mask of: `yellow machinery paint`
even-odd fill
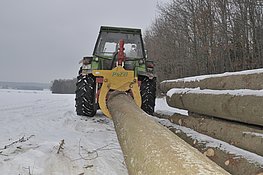
[[[118,91],[125,92],[131,91],[136,104],[140,107],[141,107],[141,97],[138,82],[138,78],[135,76],[134,71],[126,70],[121,66],[118,66],[111,70],[93,70],[92,73],[95,76],[103,77],[104,78],[102,86],[100,90],[99,101],[100,108],[103,113],[108,117],[111,118],[111,116],[106,103],[107,99],[107,95],[110,90],[114,90]]]

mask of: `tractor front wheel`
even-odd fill
[[[144,77],[142,80],[140,88],[141,97],[142,99],[142,103],[141,108],[147,113],[151,115],[153,115],[154,111],[155,104],[156,92],[156,78],[150,79],[148,77]]]
[[[88,75],[84,76],[80,75],[77,78],[76,89],[75,94],[76,92],[76,96],[75,100],[76,104],[75,104],[77,115],[81,115],[89,117],[93,117],[96,113],[97,109],[97,104],[95,103],[96,93],[96,81],[94,76],[92,75]]]

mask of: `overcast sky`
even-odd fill
[[[72,0],[0,0],[0,81],[38,82],[49,82],[55,79],[62,78],[71,78],[76,77],[79,67],[78,61],[84,56],[92,54],[93,48],[101,25],[132,27],[142,28],[144,30],[149,26],[158,14],[156,6],[157,2],[161,4],[170,0]]]

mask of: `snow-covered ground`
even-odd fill
[[[0,175],[82,175],[124,175],[128,174],[124,161],[123,155],[119,144],[117,138],[112,121],[108,119],[99,111],[97,115],[93,118],[82,117],[75,115],[74,99],[75,95],[63,95],[53,94],[49,91],[29,91],[0,89]],[[160,98],[156,100],[156,112],[170,115],[177,113],[187,115],[187,111],[169,107],[166,103],[165,98]],[[249,157],[251,161],[263,161],[259,160],[252,155],[244,154]],[[217,140],[213,140],[213,145],[222,144],[222,142]],[[60,144],[64,139],[63,149],[59,149]],[[204,135],[193,134],[196,137],[204,138]],[[189,129],[186,131],[191,134],[193,131]],[[160,119],[165,123],[169,121]],[[230,151],[233,151],[231,147]]]
[[[99,111],[97,115],[93,118],[81,117],[76,115],[74,104],[75,95],[53,94],[49,91],[32,91],[4,89],[0,89],[0,174],[7,175],[68,175],[78,175],[82,173],[92,175],[123,175],[128,174],[124,161],[123,155],[114,129],[113,122],[107,118]],[[187,111],[172,108],[167,105],[164,98],[156,99],[156,111],[166,114],[181,113],[187,116]],[[62,140],[64,140],[63,148],[57,153]]]
[[[74,111],[74,95],[58,95],[52,94],[48,91],[34,91],[6,90],[0,89],[0,174],[7,175],[41,175],[77,175],[81,174],[98,175],[123,175],[128,174],[125,166],[123,157],[112,122],[100,113],[93,118],[89,118],[77,116]],[[62,139],[65,143],[62,148],[57,154]]]

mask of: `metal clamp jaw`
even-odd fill
[[[126,92],[130,90],[131,90],[133,98],[134,98],[136,104],[140,107],[141,107],[141,97],[137,77],[135,77],[134,72],[135,71],[125,70],[122,66],[118,66],[111,70],[93,70],[92,72],[94,76],[97,76],[104,77],[104,80],[102,86],[100,90],[99,100],[99,104],[102,111],[107,117],[111,118],[111,116],[106,103],[107,97],[108,92],[111,90]]]

